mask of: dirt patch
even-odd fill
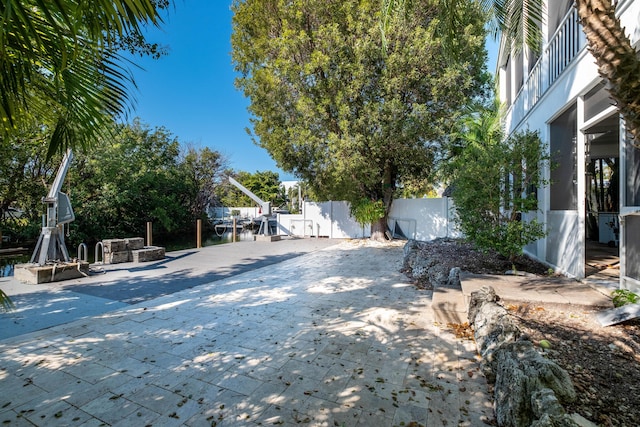
[[[552,347],[544,352],[545,356],[555,361],[570,374],[578,395],[576,402],[565,406],[568,413],[577,413],[600,426],[637,426],[640,419],[640,320],[632,321],[603,328],[594,317],[595,312],[573,306],[550,304],[528,304],[508,305],[507,309],[515,316],[521,329],[535,344],[546,339]],[[502,274],[513,267],[509,261],[495,252],[484,252],[475,250],[472,245],[458,240],[439,239],[433,242],[422,244],[419,249],[421,255],[435,260],[448,268],[459,267],[464,271],[480,274]],[[548,267],[523,255],[517,259],[515,265],[517,270],[540,275],[548,275]],[[431,283],[416,281],[416,287],[430,289]]]
[[[509,311],[516,316],[523,332],[527,334],[535,344],[544,339],[550,342],[551,348],[546,352],[548,357],[554,360],[570,374],[578,395],[577,401],[573,404],[565,406],[569,413],[575,412],[601,426],[637,426],[640,419],[640,324],[637,320],[613,326],[603,327],[594,319],[594,312],[569,306],[558,306],[552,307],[539,304],[532,305],[524,304],[508,306]]]

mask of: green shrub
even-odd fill
[[[546,235],[543,224],[535,219],[527,220],[522,219],[524,214],[538,210],[536,189],[547,184],[542,175],[542,168],[549,163],[546,148],[536,132],[526,131],[515,135],[504,141],[498,139],[498,134],[488,140],[471,140],[466,143],[451,165],[453,190],[452,195],[457,211],[457,221],[464,235],[480,249],[494,249],[512,261],[522,253],[524,246]]]
[[[362,227],[366,224],[370,224],[384,217],[385,213],[385,208],[382,200],[372,200],[364,198],[359,201],[359,202],[351,204],[350,208],[351,214]]]
[[[640,296],[628,290],[624,289],[619,289],[612,292],[612,294],[614,307],[620,307],[629,304],[636,304],[640,302]]]

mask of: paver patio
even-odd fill
[[[0,341],[0,421],[9,426],[33,425],[196,426],[306,425],[313,426],[439,426],[448,425],[481,426],[493,415],[485,378],[480,374],[474,343],[457,338],[434,324],[430,310],[431,292],[415,289],[399,271],[402,260],[401,245],[373,245],[362,242],[345,242],[331,247],[276,264],[85,319]]]

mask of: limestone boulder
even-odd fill
[[[576,393],[568,373],[553,361],[546,358],[521,332],[513,318],[505,308],[499,304],[499,298],[492,287],[487,286],[471,294],[468,315],[469,321],[473,328],[477,346],[482,359],[482,367],[488,381],[494,384],[494,409],[498,426],[515,427],[527,426],[548,427],[578,426],[573,419],[566,414],[562,404],[576,400]]]
[[[431,287],[448,286],[449,280],[450,268],[442,264],[438,259],[425,255],[421,250],[422,244],[414,240],[409,240],[405,245],[403,249],[403,270],[408,276],[417,281],[423,283],[428,283]]]

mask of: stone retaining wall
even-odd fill
[[[460,268],[448,269],[436,260],[420,257],[420,242],[410,241],[404,247],[403,270],[411,279],[429,283],[434,290],[432,305],[435,318],[444,324],[463,317],[457,310],[466,310],[464,314],[473,328],[478,351],[482,358],[481,367],[489,383],[494,386],[494,408],[497,424],[502,427],[596,427],[593,423],[576,414],[567,415],[562,404],[573,401],[577,396],[569,374],[554,362],[546,358],[520,330],[515,320],[499,302],[499,298],[492,287],[486,287],[472,293],[469,304],[459,302],[464,300],[460,283]]]
[[[488,286],[472,293],[468,311],[469,322],[473,326],[476,343],[482,359],[482,369],[488,381],[494,385],[494,409],[498,425],[512,427],[558,427],[587,426],[592,424],[576,414],[567,415],[562,405],[576,399],[576,393],[568,373],[553,361],[545,358],[529,339],[520,331],[513,318],[503,306],[498,303],[499,298],[492,287]]]

